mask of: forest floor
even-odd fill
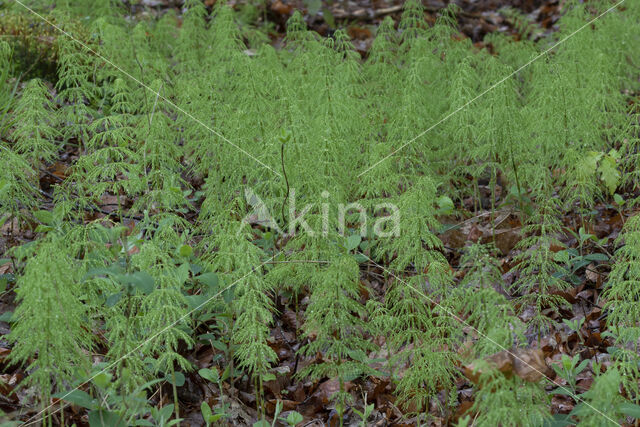
[[[315,0],[275,0],[261,6],[258,22],[262,24],[268,23],[271,30],[270,35],[276,47],[280,45],[286,31],[286,22],[295,10],[302,11],[308,27],[324,37],[339,28],[346,28],[355,47],[362,56],[366,57],[373,41],[376,28],[384,17],[391,16],[397,23],[402,13],[403,0],[355,0],[330,2]],[[563,0],[458,0],[454,2],[462,9],[457,18],[460,32],[471,39],[481,47],[485,34],[495,32],[507,32],[517,38],[521,37],[524,27],[529,26],[531,33],[528,37],[535,40],[552,31],[562,12]],[[182,0],[142,0],[137,8],[131,8],[134,14],[141,11],[162,14],[169,10],[181,13]],[[426,20],[433,24],[440,10],[450,4],[451,0],[424,0]],[[507,13],[500,13],[510,8],[516,10],[524,16],[525,21]],[[241,8],[244,2],[229,1],[228,4]],[[215,4],[215,0],[208,0],[204,3],[211,5]]]
[[[531,345],[517,354],[529,364],[517,364],[508,352],[497,353],[490,358],[502,372],[526,379],[539,378],[540,371],[551,378],[556,386],[567,386],[567,380],[559,376],[550,366],[560,364],[563,356],[574,355],[606,365],[610,359],[611,340],[602,336],[606,320],[599,297],[603,289],[609,269],[608,261],[615,250],[615,241],[631,211],[623,212],[616,203],[602,202],[596,204],[587,229],[581,229],[581,217],[577,211],[562,212],[562,226],[574,232],[566,234],[561,242],[574,252],[571,290],[557,294],[569,302],[564,311],[547,313],[562,326],[542,338],[535,335],[527,336]],[[303,343],[298,333],[304,310],[309,303],[309,297],[300,299],[299,313],[294,312],[292,303],[285,299],[275,301],[278,315],[270,332],[269,344],[279,357],[274,370],[279,376],[264,383],[267,414],[273,414],[280,403],[283,412],[296,410],[305,418],[304,426],[338,426],[338,415],[329,398],[342,386],[354,397],[352,408],[366,407],[366,403],[375,403],[367,425],[384,426],[417,426],[417,418],[407,419],[396,404],[390,381],[374,376],[342,384],[336,379],[300,381],[293,378],[293,374],[316,360],[298,357],[297,352]],[[471,198],[463,201],[457,216],[442,215],[437,218],[444,226],[438,236],[444,245],[444,253],[457,281],[465,276],[460,264],[462,249],[471,242],[492,242],[496,245],[504,285],[512,285],[516,277],[512,271],[518,251],[515,246],[524,238],[522,219],[501,180],[493,188],[486,182],[480,182],[478,188],[482,198],[479,205]],[[356,49],[363,58],[367,57],[378,25],[384,17],[391,16],[397,24],[402,12],[402,1],[395,0],[327,2],[298,0],[272,0],[260,10],[257,26],[269,27],[268,34],[276,48],[282,46],[286,22],[296,10],[301,10],[309,28],[329,37],[336,28],[346,28]],[[485,34],[495,32],[507,33],[517,40],[524,36],[534,41],[556,30],[556,22],[563,13],[563,1],[527,0],[462,0],[457,2],[463,11],[457,16],[461,39],[468,36],[477,48],[492,48],[482,43]],[[229,405],[226,419],[230,425],[250,425],[258,416],[251,381],[226,382],[222,388],[213,390],[195,373],[185,375],[184,385],[177,389],[185,426],[202,425],[201,402],[218,400],[222,394]],[[23,368],[3,366],[0,389],[0,407],[6,413],[22,417],[31,412],[22,405],[30,400],[23,389],[14,393],[14,388],[28,374]],[[76,147],[67,146],[58,159],[42,168],[39,182],[41,191],[50,197],[50,188],[65,179],[74,159],[80,157]],[[461,380],[458,391],[460,406],[446,418],[440,418],[434,401],[431,425],[454,425],[473,404],[471,383]],[[361,282],[380,299],[388,287],[386,271],[375,263],[361,267]],[[0,257],[8,248],[35,240],[37,233],[32,229],[15,230],[13,221],[2,226],[0,238]],[[181,1],[176,0],[142,0],[139,5],[131,7],[132,15],[154,13],[161,14],[172,8],[180,14]],[[197,366],[208,367],[219,351],[209,345],[198,344],[191,350],[182,349],[186,358]],[[577,404],[569,395],[557,394],[551,398],[550,411],[554,414],[569,414]],[[9,286],[0,296],[0,317],[5,321],[15,308],[15,295]],[[95,218],[109,218],[120,202],[113,197],[104,197]],[[425,0],[426,20],[432,24],[447,1]],[[593,381],[593,372],[587,368],[572,379],[578,389],[588,390]],[[87,425],[85,410],[69,408],[66,418],[80,425]],[[13,263],[0,264],[0,276],[6,285],[12,283]],[[346,425],[359,425],[358,415],[350,409],[344,417]],[[0,364],[11,351],[9,344],[0,338]],[[0,336],[10,333],[10,323],[0,321]],[[505,14],[505,5],[519,10],[522,15]],[[472,366],[460,366],[472,383]],[[501,208],[491,210],[491,190],[497,195],[493,202]],[[192,181],[191,186],[198,192],[203,182]],[[524,322],[534,313],[525,311],[521,317]],[[238,10],[244,3],[230,1]],[[508,298],[512,297],[502,288],[497,290]],[[372,296],[363,294],[361,298],[363,303]],[[204,0],[209,7],[215,2]]]

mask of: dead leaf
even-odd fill
[[[11,374],[2,374],[0,377],[0,394],[6,399],[16,404],[19,400],[18,396],[14,393],[14,389],[17,384],[19,379],[17,374],[9,375]]]
[[[596,271],[595,272],[596,267],[593,263],[588,265],[585,271],[585,275],[586,279],[592,282],[596,283],[601,275]]]
[[[463,232],[460,228],[451,228],[443,233],[439,236],[445,247],[453,249],[458,249],[464,247],[466,240],[466,238]]]
[[[567,396],[559,395],[553,395],[551,405],[554,409],[555,407],[556,412],[562,414],[566,414],[570,413],[573,409],[575,405],[572,400],[572,399]]]
[[[12,262],[8,262],[0,266],[0,274],[5,274],[9,272],[12,266]]]
[[[485,361],[509,378],[514,374],[526,381],[531,382],[537,382],[545,376],[551,375],[551,371],[545,362],[543,350],[539,349],[524,348],[507,351],[502,351],[485,358]],[[466,377],[477,385],[479,378],[483,372],[473,363],[464,367],[464,373]]]
[[[479,239],[482,238],[483,234],[482,230],[475,224],[473,224],[467,236],[467,240],[474,242],[478,242]]]
[[[364,40],[368,39],[372,37],[372,34],[370,30],[366,28],[362,27],[354,26],[350,26],[347,30],[347,32],[352,39]]]
[[[287,16],[291,15],[291,14],[293,10],[293,6],[288,4],[284,4],[281,0],[277,0],[276,1],[272,3],[270,7],[272,11],[273,11],[281,15],[285,15]]]
[[[508,255],[510,252],[522,238],[521,230],[518,228],[512,228],[514,229],[500,230],[494,230],[494,242],[496,246],[501,252],[504,255]]]

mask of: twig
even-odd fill
[[[347,11],[340,9],[333,11],[332,12],[333,17],[337,19],[351,19],[374,18],[384,16],[402,11],[404,5],[396,5],[390,7],[373,10],[373,11],[365,9],[360,9],[353,11]],[[467,12],[460,10],[457,15],[469,18],[473,18],[477,19],[481,18],[481,15]],[[426,6],[423,10],[429,13],[439,13],[443,8],[437,8]]]
[[[315,260],[291,260],[287,261],[270,261],[266,263],[269,264],[278,264],[297,263],[311,263],[326,264],[330,264],[330,262],[329,261]]]

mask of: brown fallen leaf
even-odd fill
[[[277,0],[273,3],[272,3],[270,7],[272,11],[281,15],[290,16],[293,10],[293,6],[289,4],[284,4],[281,0]]]
[[[464,247],[466,240],[466,236],[460,228],[450,228],[450,229],[441,234],[440,238],[443,243],[445,247],[453,249],[459,249]]]
[[[474,242],[478,242],[479,239],[483,237],[483,233],[481,229],[475,224],[473,224],[468,234],[467,235],[467,239],[470,241]]]
[[[370,30],[366,28],[357,26],[350,26],[347,30],[347,32],[352,39],[355,39],[364,40],[372,37],[372,34]]]
[[[19,400],[18,396],[14,392],[14,388],[18,383],[20,379],[17,374],[9,375],[11,374],[0,374],[0,394],[6,399],[14,403],[18,402]]]
[[[514,359],[514,372],[523,379],[530,382],[536,382],[543,378],[543,377],[552,375],[552,371],[546,363],[542,349],[524,349],[516,352]]]
[[[507,256],[510,252],[523,237],[522,231],[521,227],[515,227],[511,228],[506,228],[496,229],[492,231],[489,229],[487,234],[485,237],[489,240],[493,239],[495,245],[503,255]],[[500,221],[499,217],[497,221]]]
[[[570,413],[573,409],[575,405],[571,399],[567,396],[556,395],[552,397],[551,407],[561,414],[566,414]]]
[[[11,352],[11,349],[2,347],[0,347],[0,362],[4,362],[7,359]]]
[[[588,265],[585,271],[585,275],[586,279],[592,282],[597,283],[598,279],[599,279],[600,275],[595,269],[595,263],[594,265],[593,263]]]
[[[266,403],[265,408],[270,415],[274,415],[276,407],[278,403],[282,403],[283,407],[282,408],[283,411],[288,412],[296,409],[296,407],[301,403],[298,401],[283,399],[268,399],[265,403]]]
[[[57,162],[49,168],[48,169],[49,172],[56,177],[61,181],[65,180],[67,178],[69,169],[67,165],[61,162]]]
[[[8,262],[0,266],[0,274],[5,274],[9,272],[11,270],[12,266],[12,262]]]
[[[532,382],[536,382],[546,376],[550,376],[552,372],[546,363],[544,357],[544,352],[540,349],[523,348],[506,351],[502,351],[494,354],[484,359],[489,364],[509,378],[514,374],[526,381]],[[467,378],[477,385],[483,371],[477,364],[472,362],[464,367],[464,373]]]
[[[475,402],[466,400],[461,402],[457,409],[452,421],[457,421],[461,418],[465,416],[469,411],[473,405],[473,403]]]

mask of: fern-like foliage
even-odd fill
[[[11,216],[27,216],[27,210],[31,210],[39,204],[40,194],[35,184],[39,175],[27,161],[20,155],[11,150],[11,149],[0,141],[0,160],[4,166],[0,171],[0,202],[3,208],[3,214],[8,214]],[[3,218],[2,223],[9,218]]]
[[[0,129],[5,130],[9,124],[8,113],[15,100],[13,96],[15,92],[16,84],[12,85],[9,81],[10,76],[12,76],[14,70],[13,51],[10,44],[4,41],[0,41]]]
[[[444,289],[453,284],[448,264],[439,250],[442,244],[432,230],[437,224],[433,215],[435,188],[430,178],[423,178],[399,198],[398,206],[403,213],[400,222],[403,231],[402,236],[379,240],[377,251],[380,258],[396,256],[391,262],[394,280],[385,297],[384,309],[379,315],[379,326],[385,333],[391,357],[389,363],[393,371],[402,372],[397,379],[397,392],[403,405],[412,405],[420,413],[427,410],[429,402],[442,387],[447,388],[452,385],[456,374],[452,367],[459,357],[453,350],[461,336],[451,316],[452,307]],[[408,268],[416,273],[407,279],[398,279]]]
[[[270,367],[277,360],[277,355],[268,344],[269,328],[273,320],[274,305],[272,300],[273,286],[264,275],[264,256],[263,251],[249,241],[250,233],[247,224],[230,218],[230,211],[219,202],[214,194],[204,202],[202,212],[204,230],[219,230],[212,235],[210,234],[199,244],[204,253],[203,258],[209,268],[217,273],[221,280],[221,286],[237,297],[229,311],[236,316],[231,328],[233,333],[232,340],[237,349],[233,357],[237,358],[239,366],[246,370],[251,374],[255,387],[257,398],[260,405],[262,393],[262,382]],[[218,303],[219,299],[212,301],[210,310]]]
[[[479,361],[477,366],[482,372],[471,411],[478,414],[473,423],[480,426],[493,426],[497,424],[508,426],[537,426],[545,423],[550,417],[547,407],[548,396],[540,385],[526,382],[517,376],[506,378],[504,374],[493,368],[486,362]]]
[[[477,357],[482,357],[510,348],[516,344],[518,338],[524,342],[522,334],[524,326],[514,312],[511,304],[500,290],[505,289],[501,267],[495,255],[497,249],[491,245],[473,244],[467,248],[460,262],[461,267],[468,269],[458,289],[460,307],[457,312],[466,314],[465,322],[473,327],[481,334],[473,348]]]
[[[546,307],[555,310],[567,302],[561,297],[553,293],[569,289],[570,285],[561,278],[565,272],[564,261],[559,254],[564,245],[558,238],[562,232],[559,218],[558,199],[551,197],[541,197],[537,200],[538,208],[522,231],[530,236],[520,241],[516,247],[523,251],[514,259],[518,263],[516,268],[520,275],[518,279],[512,286],[512,290],[521,294],[518,299],[523,309],[531,304],[534,308],[536,313],[530,321],[531,327],[541,332],[551,327],[551,319],[541,314]]]
[[[108,370],[89,390],[128,424],[144,424],[152,415],[142,388],[193,368],[186,355],[199,336],[218,339],[216,363],[228,365],[232,383],[242,369],[253,384],[260,413],[265,414],[264,382],[279,359],[269,343],[277,306],[291,304],[299,317],[295,332],[305,340],[298,356],[307,359],[300,377],[337,380],[342,386],[334,401],[342,416],[349,401],[346,384],[361,377],[388,375],[403,407],[424,419],[436,401],[447,407],[456,403],[462,345],[473,343],[472,357],[481,357],[523,344],[526,327],[541,333],[553,326],[547,314],[566,303],[557,293],[567,290],[561,212],[579,212],[585,226],[596,204],[619,192],[631,206],[638,183],[638,113],[635,100],[640,39],[638,2],[613,10],[534,61],[529,61],[609,7],[608,1],[567,2],[555,36],[515,42],[505,34],[486,36],[492,53],[456,36],[460,9],[452,2],[429,27],[421,1],[407,0],[397,30],[391,16],[381,23],[367,61],[363,61],[343,29],[326,39],[308,29],[300,11],[289,18],[283,49],[276,49],[228,5],[216,4],[211,10],[200,0],[187,0],[180,20],[173,11],[158,18],[136,12],[145,6],[127,2],[78,0],[57,2],[51,18],[90,50],[64,35],[55,37],[57,76],[54,91],[41,81],[18,82],[15,57],[7,44],[0,43],[0,149],[0,224],[12,216],[38,218],[37,241],[15,252],[18,303],[11,336],[13,361],[30,366],[43,401],[89,376],[82,352],[92,349],[88,330],[104,338],[104,361],[91,371]],[[618,395],[609,407],[598,396],[622,384],[626,396],[638,396],[636,260],[638,221],[632,217],[625,226],[605,294],[608,331],[616,338],[612,364],[584,398],[621,420]],[[514,262],[517,278],[507,297],[494,248],[477,244],[467,247],[459,264],[436,235],[445,194],[460,206],[496,210],[499,202],[516,203],[525,224]],[[546,398],[543,388],[486,369],[473,401],[477,424],[542,425]],[[64,152],[72,165],[51,194],[39,177]],[[384,373],[370,368],[372,353],[387,357]],[[480,182],[489,181],[492,206],[487,205]],[[380,286],[365,287],[364,274],[378,278]],[[575,420],[592,424],[592,413],[576,413]]]
[[[142,245],[139,253],[133,256],[131,262],[133,268],[138,270],[147,272],[154,280],[154,289],[144,300],[141,306],[141,310],[144,315],[140,325],[148,338],[147,343],[142,350],[147,354],[156,358],[154,370],[164,372],[172,372],[174,367],[183,370],[191,370],[191,365],[178,351],[179,344],[184,344],[188,347],[192,346],[193,342],[188,324],[190,308],[186,298],[182,291],[190,273],[189,263],[183,262],[176,266],[175,254],[181,246],[179,238],[168,222],[166,226],[156,231],[153,240]]]
[[[620,394],[620,384],[626,382],[620,370],[615,367],[611,367],[605,372],[595,376],[594,381],[589,390],[581,395],[583,402],[579,403],[571,414],[578,417],[579,425],[583,426],[601,426],[605,422],[609,424],[621,422],[625,419],[628,412],[624,410],[625,405],[631,406],[628,400]]]
[[[95,200],[107,192],[117,195],[119,204],[121,194],[131,197],[142,192],[145,186],[142,176],[144,170],[134,144],[136,132],[134,116],[135,108],[128,94],[128,87],[122,79],[117,79],[114,83],[114,91],[110,114],[93,122],[89,128],[92,136],[87,145],[88,155],[81,157],[74,166],[74,172],[71,179],[75,184],[75,188]],[[118,208],[123,209],[123,205]]]
[[[64,105],[59,111],[60,120],[64,125],[64,132],[63,136],[65,141],[75,138],[84,146],[89,140],[88,128],[90,120],[93,116],[93,110],[90,104],[95,101],[97,96],[97,91],[92,79],[94,71],[92,57],[78,42],[67,37],[61,37],[58,41],[58,54],[60,58],[58,65],[58,80],[56,86],[61,100],[65,101]],[[67,27],[67,31],[74,33],[72,29]]]
[[[85,328],[87,319],[84,305],[79,298],[82,292],[80,281],[83,270],[66,247],[61,237],[53,235],[42,241],[25,254],[30,257],[24,268],[24,274],[19,277],[16,292],[19,304],[13,315],[15,325],[7,338],[14,344],[11,354],[11,360],[15,363],[27,363],[29,369],[34,371],[28,377],[27,384],[37,385],[43,405],[48,406],[52,390],[56,389],[64,391],[68,383],[76,378],[77,374],[88,367],[88,361],[85,351],[92,347],[92,339],[89,330]]]
[[[624,226],[623,231],[619,236],[616,243],[621,245],[615,253],[615,260],[603,298],[607,301],[604,308],[608,310],[607,323],[609,328],[613,333],[619,346],[614,354],[620,365],[619,369],[623,373],[624,385],[630,392],[637,395],[638,391],[637,379],[640,378],[640,371],[638,367],[638,340],[640,336],[640,327],[638,323],[640,317],[639,304],[640,294],[637,287],[637,282],[640,278],[640,253],[638,249],[640,242],[640,220],[637,215],[630,218]]]
[[[49,98],[48,88],[38,79],[32,79],[26,86],[22,95],[17,103],[14,113],[16,124],[13,134],[16,152],[22,155],[28,162],[36,167],[40,167],[43,162],[50,162],[57,156],[58,148],[55,139],[58,133],[52,120],[53,105]]]
[[[371,331],[370,326],[363,319],[365,312],[364,306],[358,302],[360,287],[357,262],[347,254],[330,258],[328,267],[320,269],[316,273],[305,323],[303,327],[305,336],[315,338],[300,349],[302,354],[312,356],[320,352],[325,355],[323,363],[311,365],[301,371],[299,375],[319,379],[324,377],[337,378],[340,384],[340,389],[333,397],[341,413],[345,410],[345,406],[351,399],[343,384],[365,374],[374,372],[367,365],[368,352],[376,348],[364,335]]]

